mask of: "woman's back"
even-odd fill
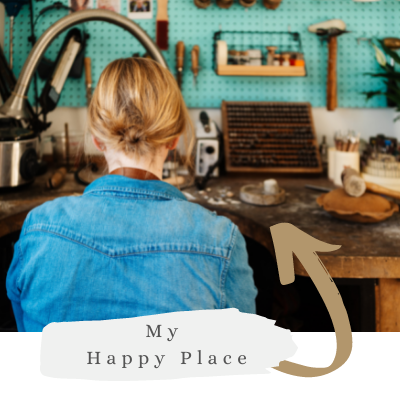
[[[256,292],[243,237],[232,222],[186,200],[182,193],[169,184],[154,180],[143,181],[122,176],[108,175],[97,180],[86,189],[83,196],[62,198],[45,204],[30,213],[24,225],[7,279],[7,288],[16,316],[19,330],[41,331],[45,325],[51,322],[116,319],[171,312],[235,307],[243,312],[254,313]]]

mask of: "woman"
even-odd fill
[[[110,173],[89,185],[82,196],[61,198],[46,203],[30,212],[24,224],[7,278],[7,290],[20,331],[41,331],[46,324],[53,322],[116,319],[179,311],[210,309],[237,308],[242,312],[254,313],[256,291],[243,237],[232,222],[188,201],[179,190],[161,180],[163,164],[169,151],[176,148],[180,135],[186,136],[191,125],[190,118],[179,89],[171,73],[152,60],[130,58],[113,61],[102,73],[89,108],[89,127],[95,146],[104,153]]]

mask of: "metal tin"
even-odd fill
[[[30,139],[18,140],[0,140],[0,187],[15,187],[32,182],[35,176],[30,173],[32,163],[37,163],[39,148],[39,137],[31,137]]]

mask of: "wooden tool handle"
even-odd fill
[[[199,66],[199,55],[200,49],[198,45],[194,45],[196,46],[193,46],[191,53],[192,71],[195,76],[199,75],[198,74]]]
[[[328,42],[329,53],[328,60],[328,65],[327,88],[327,107],[328,111],[334,111],[337,107],[337,51],[338,47],[337,36],[330,38]]]
[[[63,167],[61,168],[59,168],[47,182],[47,188],[51,189],[55,189],[61,186],[61,185],[64,181],[67,173],[67,169]]]
[[[398,191],[392,190],[370,182],[366,182],[367,191],[368,190],[374,193],[389,196],[396,199],[400,199],[400,192]]]
[[[388,48],[391,49],[396,50],[400,48],[400,39],[398,38],[385,38],[383,41],[384,45]]]
[[[234,1],[232,0],[216,0],[216,4],[217,2],[218,7],[223,8],[230,8],[233,4]]]
[[[87,86],[91,86],[92,85],[92,81],[91,64],[91,58],[87,57],[84,58],[85,77],[85,81]]]
[[[157,0],[157,13],[156,20],[159,21],[168,21],[168,0]]]
[[[178,70],[182,70],[184,65],[184,58],[185,50],[185,46],[183,41],[178,41],[176,45],[176,67]]]
[[[256,4],[257,0],[239,0],[239,3],[244,7],[251,7]]]
[[[199,8],[204,9],[210,6],[211,4],[211,0],[194,0],[194,4]]]

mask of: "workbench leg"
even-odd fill
[[[376,332],[400,332],[400,279],[379,279],[375,294],[376,294]]]

